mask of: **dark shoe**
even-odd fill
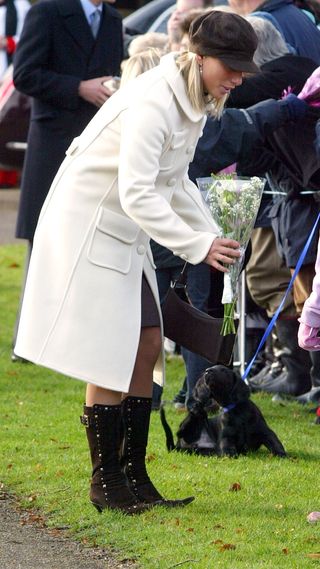
[[[170,507],[185,506],[194,500],[194,496],[178,500],[168,500],[162,497],[153,484],[150,479],[147,472],[145,463],[151,408],[151,399],[147,398],[127,397],[122,403],[122,411],[124,430],[124,435],[121,459],[123,470],[127,478],[130,489],[140,501],[147,504],[160,505]]]
[[[297,402],[301,404],[315,403],[319,403],[320,401],[320,387],[312,387],[311,390],[302,395],[298,396],[296,399]]]
[[[140,513],[151,508],[147,504],[141,503],[128,487],[126,478],[121,469],[119,459],[121,440],[121,405],[112,406],[95,405],[92,407],[84,407],[84,415],[80,417],[81,423],[85,425],[90,450],[92,465],[92,477],[90,493],[90,498],[91,502],[99,512],[107,508],[121,511],[126,514],[131,515]]]
[[[263,385],[268,384],[273,381],[277,378],[283,373],[283,369],[282,365],[279,361],[272,364],[268,362],[266,365],[259,373],[254,376],[248,378],[248,385],[252,392],[258,392],[263,390]]]
[[[300,348],[297,340],[297,336],[299,324],[297,319],[279,319],[276,324],[277,336],[282,349],[278,357],[285,371],[272,382],[272,379],[261,382],[259,390],[264,392],[276,394],[277,393],[293,396],[298,396],[308,392],[311,388],[311,376],[310,378],[311,362],[310,357],[308,352]]]
[[[310,377],[302,378],[290,378],[289,374],[285,370],[279,377],[270,382],[266,382],[262,385],[260,390],[266,393],[277,394],[294,397],[304,394],[310,386]]]

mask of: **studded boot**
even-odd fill
[[[148,505],[141,503],[131,491],[128,486],[126,478],[120,467],[119,454],[121,439],[121,405],[110,406],[100,405],[95,405],[91,407],[84,406],[84,414],[80,418],[81,422],[86,428],[86,432],[91,456],[92,466],[92,477],[90,493],[90,498],[91,502],[99,512],[106,508],[119,510],[130,515],[140,513],[151,508]]]
[[[145,462],[149,428],[152,398],[127,397],[122,403],[122,411],[124,430],[124,436],[122,450],[121,463],[125,474],[128,480],[129,487],[139,500],[147,504],[162,505],[169,507],[185,506],[194,500],[194,497],[188,497],[184,499],[176,500],[168,500],[162,497],[153,484],[150,479],[147,472]]]

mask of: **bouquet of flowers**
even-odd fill
[[[205,202],[209,208],[211,215],[221,231],[220,237],[225,237],[237,240],[240,244],[240,257],[236,259],[234,264],[228,266],[229,272],[224,274],[224,287],[222,301],[224,308],[224,316],[221,334],[225,335],[236,332],[234,322],[237,297],[237,285],[244,258],[245,251],[253,229],[260,204],[265,180],[259,177],[243,178],[232,175],[222,176],[211,176],[211,178],[197,178],[197,183]]]

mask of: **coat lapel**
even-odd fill
[[[78,44],[81,50],[88,54],[91,53],[95,42],[88,23],[79,0],[56,0],[56,4],[64,26],[77,44]]]
[[[204,114],[194,109],[191,104],[188,96],[186,90],[185,86],[184,81],[175,62],[175,54],[169,53],[161,58],[161,62],[160,64],[163,70],[164,76],[173,91],[176,98],[179,104],[183,111],[192,122],[198,122],[204,118]]]

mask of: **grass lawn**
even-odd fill
[[[12,332],[20,287],[25,247],[14,245],[0,248],[0,383],[1,397],[0,482],[10,491],[19,496],[24,507],[35,508],[43,515],[49,527],[66,527],[71,536],[85,543],[110,548],[119,559],[133,559],[142,568],[168,569],[173,567],[243,569],[273,568],[304,569],[316,567],[320,562],[320,524],[309,524],[305,518],[310,511],[320,510],[319,482],[320,426],[314,425],[314,415],[306,408],[293,403],[283,406],[272,403],[269,396],[258,395],[253,398],[262,410],[269,424],[277,433],[289,454],[289,459],[275,459],[265,450],[235,459],[202,458],[167,452],[158,412],[153,412],[148,455],[149,473],[161,492],[169,498],[196,495],[196,500],[184,509],[169,510],[156,508],[138,517],[127,517],[115,512],[98,513],[88,502],[90,471],[88,451],[84,429],[79,422],[84,396],[84,384],[30,364],[12,364],[10,358]],[[167,378],[164,399],[170,401],[180,386],[184,371],[180,360],[176,358],[168,363]],[[182,416],[168,403],[167,416],[175,431]],[[234,483],[241,485],[239,491],[230,491]]]

